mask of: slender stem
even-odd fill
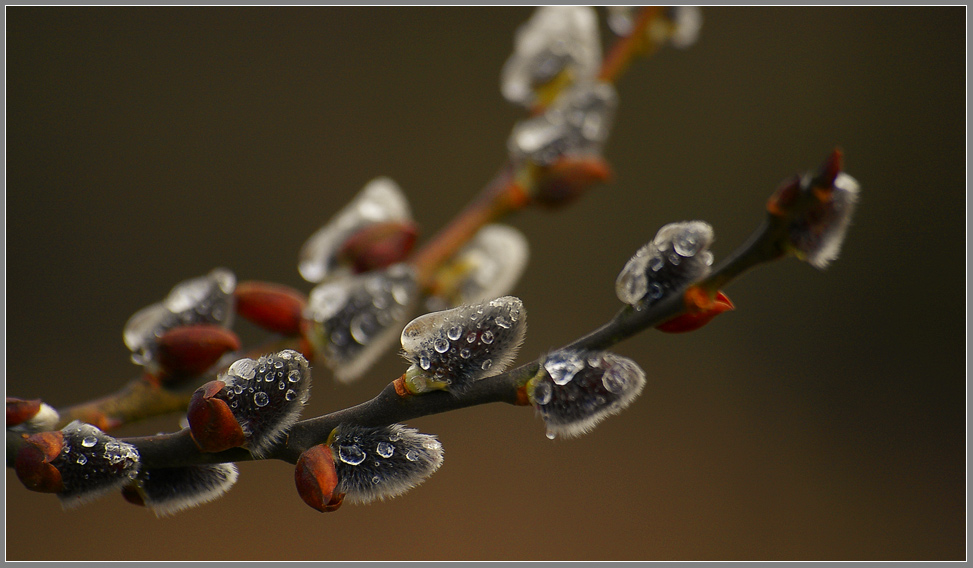
[[[629,34],[619,39],[609,51],[603,62],[599,76],[600,81],[615,82],[618,78],[627,68],[635,56],[646,49],[647,43],[645,31],[650,23],[661,14],[662,8],[658,6],[645,6],[641,10]]]
[[[515,405],[523,404],[517,392],[539,369],[539,361],[532,361],[504,373],[475,382],[469,390],[458,394],[439,392],[403,397],[396,393],[395,385],[390,383],[373,399],[349,408],[297,422],[289,432],[287,442],[266,458],[295,463],[303,451],[326,440],[334,428],[341,424],[355,424],[365,426],[383,426],[416,418],[484,404],[499,402]],[[686,311],[683,294],[673,294],[648,307],[625,306],[606,324],[566,345],[562,349],[604,350],[640,332],[658,325]],[[194,464],[253,460],[253,456],[243,448],[208,454],[200,451],[194,443],[188,429],[172,434],[122,439],[138,447],[144,468],[167,467]],[[780,239],[786,225],[769,216],[743,245],[715,268],[712,275],[697,285],[719,289],[749,269],[781,257]],[[17,448],[23,443],[23,437],[7,432],[7,465],[11,468]]]
[[[131,381],[118,391],[96,400],[75,405],[59,410],[58,429],[75,420],[92,424],[106,431],[147,416],[160,415],[185,410],[192,393],[173,390],[163,387],[147,374]]]
[[[457,250],[471,239],[481,227],[515,210],[522,208],[528,203],[528,199],[513,177],[513,169],[509,164],[504,166],[498,174],[478,195],[474,200],[445,227],[424,245],[414,256],[411,262],[416,269],[419,285],[423,289],[428,288],[438,267],[454,255]]]
[[[59,418],[56,428],[61,428],[74,420],[79,420],[96,426],[104,431],[109,431],[122,425],[155,416],[185,411],[194,390],[201,384],[214,379],[234,361],[242,357],[256,358],[269,352],[275,352],[285,349],[299,350],[300,342],[298,338],[278,338],[247,352],[235,353],[223,357],[223,363],[217,366],[207,375],[185,378],[177,385],[162,385],[148,374],[130,381],[119,390],[98,399],[63,408],[58,410]]]

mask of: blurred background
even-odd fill
[[[754,271],[726,288],[738,308],[691,335],[646,332],[616,347],[647,370],[648,384],[633,406],[580,439],[549,441],[532,409],[493,405],[419,419],[409,425],[439,436],[445,447],[445,465],[424,484],[397,499],[320,514],[303,504],[294,488],[292,466],[281,462],[243,463],[239,483],[220,500],[163,520],[114,496],[68,512],[51,496],[28,492],[7,469],[7,560],[956,560],[965,559],[965,8],[732,8],[706,7],[699,43],[687,50],[666,49],[634,64],[618,85],[620,103],[607,153],[617,178],[561,212],[527,210],[508,220],[530,238],[532,263],[513,293],[524,300],[531,324],[518,362],[526,362],[600,325],[617,311],[613,279],[632,253],[668,222],[701,218],[715,226],[717,259],[735,249],[761,220],[765,200],[782,179],[818,166],[836,145],[845,150],[847,171],[863,185],[861,203],[841,256],[825,273],[790,258]],[[433,234],[479,190],[503,162],[509,129],[524,115],[499,95],[499,71],[530,8],[333,8],[7,7],[6,393],[62,406],[104,395],[136,376],[120,333],[131,313],[163,298],[174,284],[225,265],[241,279],[274,280],[309,291],[295,269],[303,241],[375,175],[390,175],[406,190],[425,237]],[[318,365],[307,417],[369,399],[406,367],[391,351],[366,378],[351,386],[339,385]],[[175,430],[177,416],[125,427],[123,436]]]

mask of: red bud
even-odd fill
[[[668,333],[679,333],[693,331],[702,327],[708,323],[716,316],[726,311],[734,309],[734,305],[725,294],[719,291],[713,300],[706,299],[705,306],[697,306],[690,311],[658,325],[656,329]],[[693,288],[686,294],[698,289]]]
[[[814,187],[830,188],[834,183],[838,175],[842,171],[843,163],[843,152],[836,147],[825,161],[820,168],[812,183]]]
[[[273,283],[254,281],[246,281],[238,284],[235,290],[237,313],[243,318],[267,330],[289,336],[299,335],[303,311],[307,303],[306,295],[290,287]]]
[[[335,494],[335,490],[338,480],[333,457],[331,450],[327,445],[319,444],[305,451],[298,460],[295,471],[295,482],[301,498],[311,507],[322,512],[336,511],[340,506],[345,494]]]
[[[201,375],[211,367],[227,352],[239,350],[241,346],[238,337],[232,331],[216,325],[206,324],[199,324],[173,328],[158,338],[158,361],[162,369],[163,381]]]
[[[418,232],[417,226],[411,221],[398,220],[372,224],[359,230],[346,239],[338,253],[337,258],[340,263],[351,265],[356,273],[360,273],[387,267],[405,259],[414,246]]]
[[[41,399],[27,400],[11,397],[6,397],[6,427],[11,427],[22,423],[34,417],[41,408]]]
[[[781,184],[768,200],[767,207],[768,212],[776,216],[781,217],[785,216],[797,201],[801,194],[801,180],[800,176],[794,176],[781,183]]]
[[[611,178],[612,174],[610,167],[606,161],[599,156],[588,156],[576,157],[566,156],[561,158],[553,164],[539,173],[533,197],[534,201],[542,206],[554,208],[563,206],[573,202],[582,195],[595,184],[607,181]]]
[[[15,460],[15,471],[21,482],[30,490],[49,493],[57,493],[63,490],[64,486],[60,472],[50,462],[59,456],[63,447],[63,435],[60,431],[39,433],[24,437],[26,443],[18,450]]]
[[[196,390],[192,396],[188,408],[187,417],[194,440],[203,452],[218,452],[245,445],[246,439],[242,428],[225,401],[215,396],[227,386],[223,381],[214,380],[207,383]]]

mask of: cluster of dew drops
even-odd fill
[[[253,404],[259,408],[267,406],[271,400],[270,395],[264,389],[258,390],[255,378],[259,373],[265,383],[272,383],[276,381],[278,390],[285,390],[284,399],[289,402],[301,396],[298,383],[303,379],[300,369],[290,369],[285,378],[284,371],[285,364],[283,359],[289,358],[289,354],[285,351],[271,365],[269,361],[261,361],[258,367],[258,362],[251,359],[241,359],[235,362],[228,370],[228,377],[232,383],[227,386],[227,398],[232,409],[238,409],[238,402],[235,395],[242,395],[245,391],[252,396]],[[236,378],[243,379],[251,386],[247,386]]]
[[[340,439],[337,443],[337,457],[343,463],[352,466],[362,465],[368,457],[368,453],[362,448],[367,446],[367,441],[363,440],[363,436],[353,435],[344,444]],[[375,443],[374,454],[378,458],[388,459],[392,458],[396,451],[396,443],[403,439],[402,433],[397,430],[391,430],[384,440],[379,440]],[[419,462],[421,455],[417,448],[409,448],[404,455],[409,462]],[[422,442],[423,448],[434,451],[439,449],[440,443],[436,440],[432,439]],[[373,475],[371,479],[372,483],[377,485],[383,480],[377,475]],[[383,464],[376,460],[373,465],[379,467]]]

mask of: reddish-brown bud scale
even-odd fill
[[[412,250],[418,234],[417,224],[407,220],[396,220],[368,225],[348,237],[342,245],[337,255],[338,263],[351,265],[355,273],[361,273],[390,266],[404,260]]]
[[[336,495],[334,491],[338,483],[334,460],[331,450],[327,445],[319,444],[302,453],[295,468],[295,483],[300,496],[311,507],[322,512],[334,511],[341,505],[343,494]]]
[[[718,291],[715,297],[711,298],[704,292],[697,287],[691,287],[685,294],[685,301],[689,311],[686,313],[669,320],[657,326],[656,329],[668,333],[679,333],[693,331],[703,327],[718,315],[726,311],[734,309],[734,305],[724,293]]]
[[[157,339],[157,357],[162,370],[159,378],[162,383],[202,375],[220,359],[227,352],[239,350],[242,345],[234,332],[220,326],[208,324],[175,327],[165,333]]]
[[[266,330],[288,336],[295,336],[301,333],[302,314],[307,302],[307,296],[294,288],[278,284],[256,281],[246,281],[238,284],[234,292],[236,299],[236,311],[238,315]]]
[[[599,156],[578,157],[566,156],[539,172],[533,197],[535,202],[545,207],[556,208],[572,203],[589,190],[593,185],[607,181],[612,177],[611,169],[607,162]]]
[[[518,388],[516,392],[517,398],[516,405],[521,406],[528,406],[531,404],[527,390],[527,385],[525,384]]]
[[[772,196],[768,199],[767,206],[768,212],[779,217],[783,217],[799,198],[801,193],[801,180],[799,176],[794,176],[781,184]]]
[[[405,373],[393,381],[393,386],[397,395],[401,398],[407,398],[413,395],[408,389],[406,385],[405,378]]]
[[[6,397],[6,425],[8,428],[22,423],[32,418],[39,412],[41,405],[41,399],[27,400],[11,397]]]
[[[50,462],[59,456],[63,447],[63,434],[58,431],[37,433],[29,436],[24,435],[25,443],[18,451],[15,460],[15,472],[22,483],[30,490],[49,493],[59,493],[64,487],[61,474]]]
[[[246,438],[242,428],[225,401],[215,397],[226,385],[223,381],[214,380],[205,384],[195,391],[191,398],[188,408],[187,417],[193,438],[202,451],[209,452],[218,452],[244,445]]]
[[[829,188],[833,186],[837,177],[841,172],[843,168],[843,152],[836,148],[828,157],[822,165],[812,182],[813,187]]]

